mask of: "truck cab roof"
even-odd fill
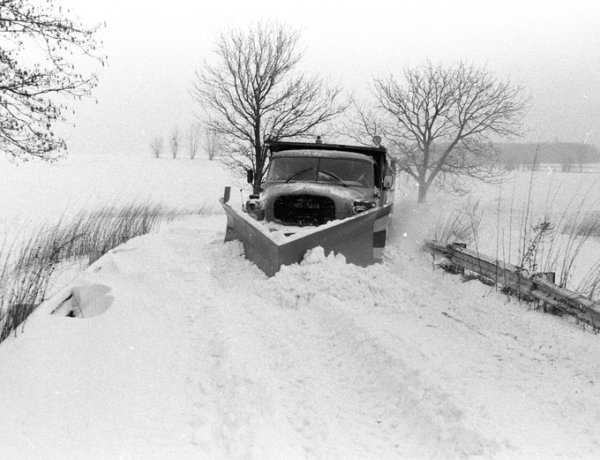
[[[316,149],[303,149],[301,150],[287,150],[275,152],[271,155],[272,158],[291,157],[300,157],[323,158],[341,158],[353,160],[366,161],[373,163],[375,162],[372,156],[353,152],[332,150]]]
[[[365,156],[372,158],[375,162],[385,162],[387,151],[384,147],[373,147],[353,145],[318,143],[292,142],[285,142],[280,141],[276,142],[268,142],[267,144],[271,155],[283,156],[284,152],[291,156],[311,156],[352,158],[353,153],[356,159],[364,159]]]

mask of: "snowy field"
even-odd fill
[[[225,221],[216,204],[225,184],[240,188],[218,164],[201,160],[72,156],[59,165],[1,165],[3,196],[0,225],[7,235],[37,219],[51,219],[102,203],[149,201],[187,208],[215,204],[215,215],[189,217],[166,225],[157,233],[137,238],[108,253],[37,310],[29,319],[23,333],[0,344],[2,420],[0,424],[0,458],[23,459],[171,459],[438,458],[597,458],[600,447],[600,337],[564,318],[542,314],[475,281],[465,282],[432,267],[431,259],[418,248],[443,214],[477,202],[483,215],[478,238],[481,251],[495,255],[498,245],[493,239],[519,215],[529,182],[529,172],[508,177],[501,187],[479,185],[464,199],[434,193],[426,207],[416,207],[410,183],[400,181],[384,264],[363,268],[345,264],[343,259],[311,251],[300,265],[285,267],[271,280],[245,259],[239,243],[223,243]],[[539,210],[547,206],[548,187],[561,187],[552,212],[560,214],[574,192],[600,197],[596,176],[539,171],[534,175]],[[51,314],[73,288],[82,300],[84,319]],[[596,240],[585,250],[585,258],[600,257]]]
[[[18,228],[42,221],[55,221],[63,216],[73,214],[82,209],[93,209],[104,205],[152,202],[174,207],[191,208],[208,204],[220,208],[215,198],[222,195],[222,187],[230,181],[224,171],[215,164],[203,160],[195,161],[184,158],[175,161],[169,158],[106,155],[102,156],[83,156],[71,155],[53,165],[38,161],[13,164],[0,157],[0,192],[3,199],[0,203],[0,229],[11,234]]]

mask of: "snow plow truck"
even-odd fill
[[[393,204],[394,172],[386,149],[379,145],[379,139],[374,139],[375,147],[321,143],[318,137],[316,143],[294,142],[267,142],[269,164],[259,194],[252,194],[239,210],[229,204],[230,187],[226,188],[221,203],[227,215],[227,225],[225,241],[238,240],[242,242],[246,258],[253,262],[270,277],[278,272],[281,266],[300,262],[307,250],[321,246],[327,255],[332,252],[342,254],[349,263],[365,266],[382,260],[388,223]],[[252,171],[248,171],[248,182],[253,183]]]

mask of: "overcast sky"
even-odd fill
[[[117,153],[149,154],[149,144],[155,136],[168,136],[176,125],[182,132],[192,123],[197,109],[189,93],[195,71],[204,58],[211,58],[215,35],[220,31],[239,26],[244,27],[260,20],[274,20],[301,29],[301,44],[305,53],[300,68],[308,73],[318,73],[351,92],[366,95],[369,81],[375,76],[400,75],[405,66],[423,64],[428,58],[434,62],[451,63],[459,60],[486,66],[498,76],[524,86],[531,97],[531,108],[526,123],[528,141],[588,141],[600,146],[600,2],[596,0],[545,1],[513,0],[491,1],[480,0],[388,1],[272,0],[200,1],[106,0],[100,1],[62,0],[87,26],[107,21],[100,34],[109,65],[102,71],[98,88],[94,92],[97,102],[89,100],[72,104],[77,113],[69,118],[76,126],[63,128],[71,154],[112,152]]]

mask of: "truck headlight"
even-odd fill
[[[353,204],[353,211],[355,214],[366,211],[370,209],[375,208],[378,204],[374,201],[355,201]]]
[[[254,211],[260,209],[261,209],[262,205],[260,200],[258,199],[249,199],[246,203],[245,205],[246,211]]]
[[[251,197],[251,199],[247,200],[243,208],[246,213],[257,220],[261,221],[264,220],[265,214],[265,210],[262,203],[260,199]]]

